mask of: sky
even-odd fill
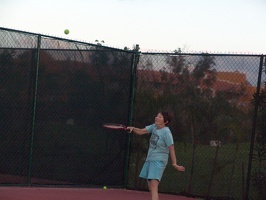
[[[8,28],[74,40],[91,43],[95,43],[95,40],[104,41],[103,45],[111,47],[123,49],[125,47],[132,49],[133,45],[139,44],[141,52],[171,52],[179,48],[184,52],[191,53],[199,52],[218,53],[266,54],[266,28],[265,24],[266,16],[266,0],[0,0],[0,27]],[[69,29],[70,33],[67,35],[63,34],[65,29]]]

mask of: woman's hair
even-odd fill
[[[165,125],[169,124],[171,122],[172,118],[172,117],[168,112],[164,111],[163,111],[159,113],[163,114],[162,115],[164,119],[164,123],[167,123]]]

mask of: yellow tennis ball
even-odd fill
[[[106,190],[107,188],[107,186],[104,186],[103,189]]]
[[[69,34],[69,30],[67,29],[65,29],[64,33],[67,34]]]

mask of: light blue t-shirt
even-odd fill
[[[174,143],[172,134],[169,128],[167,127],[166,127],[159,129],[158,130],[156,124],[153,124],[145,127],[148,133],[151,133],[149,148],[148,153],[146,160],[147,161],[162,161],[166,163],[167,165],[169,154],[169,146],[173,145]]]

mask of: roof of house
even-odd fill
[[[221,72],[217,72],[217,80],[228,81],[229,83],[238,84],[246,84],[247,82],[246,75],[245,73],[241,73],[237,71],[233,72],[223,72],[219,71]]]

